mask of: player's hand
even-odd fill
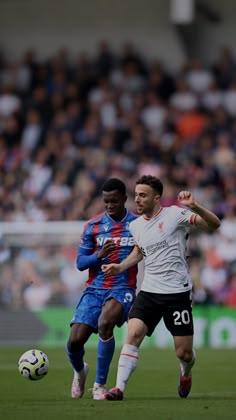
[[[120,264],[113,263],[111,264],[105,264],[101,266],[102,271],[107,275],[114,275],[119,274],[120,270]]]
[[[100,258],[100,259],[107,256],[108,255],[117,248],[117,247],[116,243],[112,240],[107,240],[109,241],[106,241],[102,248],[98,253],[98,258]]]
[[[195,203],[195,202],[194,198],[191,192],[187,191],[181,191],[178,195],[178,200],[181,204],[190,208],[194,207]]]

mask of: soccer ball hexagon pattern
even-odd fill
[[[43,351],[36,349],[31,349],[22,354],[18,362],[18,367],[20,374],[24,377],[29,380],[36,381],[41,379],[48,373],[49,365],[49,361],[47,356]]]

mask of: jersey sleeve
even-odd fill
[[[80,271],[90,268],[97,264],[99,260],[98,257],[97,252],[95,252],[94,245],[94,241],[92,231],[93,233],[93,224],[87,223],[85,226],[81,239],[80,245],[79,245],[76,263],[77,267]]]
[[[194,225],[194,221],[196,216],[197,215],[190,210],[186,208],[176,207],[178,206],[172,206],[173,209],[175,213],[177,224],[181,226],[188,227]]]
[[[88,224],[85,225],[83,233],[81,237],[80,248],[85,248],[91,250],[94,248],[93,238],[92,233],[92,225],[88,223]]]
[[[91,255],[91,251],[89,249],[85,248],[83,248],[80,246],[78,250],[78,256],[77,254],[76,264],[77,268],[81,271],[83,271],[97,264],[99,260],[98,258],[98,254],[96,253],[92,253]]]

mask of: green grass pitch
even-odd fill
[[[191,395],[186,399],[180,399],[177,394],[178,376],[178,363],[173,350],[148,349],[142,348],[140,356],[139,365],[130,380],[126,390],[124,401],[93,401],[91,394],[88,389],[92,387],[95,373],[96,357],[95,350],[89,349],[86,353],[86,359],[90,366],[85,395],[81,400],[70,399],[70,390],[72,375],[72,371],[63,348],[41,348],[47,353],[50,363],[50,369],[48,375],[38,382],[31,382],[20,376],[17,366],[17,362],[21,354],[29,348],[23,348],[0,348],[0,418],[5,420],[62,420],[66,419],[73,420],[87,419],[94,420],[114,419],[121,420],[150,420],[154,419],[163,420],[197,420],[236,419],[236,350],[222,350],[202,349],[197,351],[197,362],[193,371],[193,383]],[[111,366],[108,387],[114,387],[119,350],[117,350]]]

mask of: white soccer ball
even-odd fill
[[[49,361],[47,356],[43,351],[36,349],[31,349],[22,354],[18,362],[18,368],[21,375],[27,379],[30,380],[34,381],[42,379],[48,372],[49,366]]]

